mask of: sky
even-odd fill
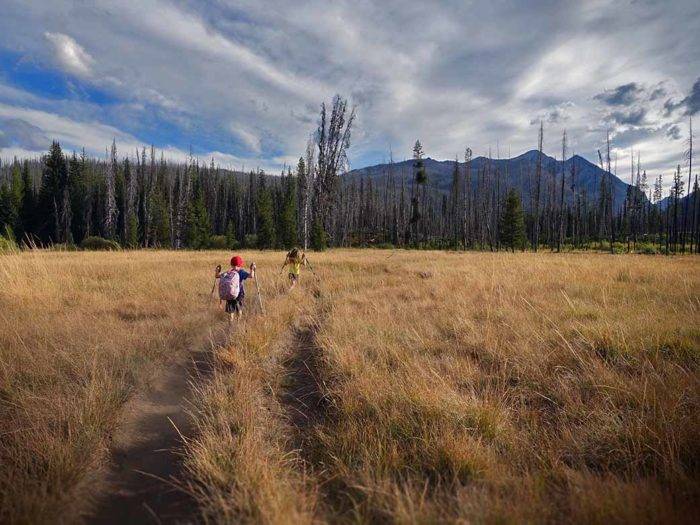
[[[120,155],[134,155],[137,147],[153,144],[170,158],[185,159],[190,151],[201,160],[236,169],[263,169],[271,174],[296,163],[316,127],[321,101],[329,102],[336,93],[348,98],[358,113],[348,154],[351,168],[409,158],[414,141],[420,138],[427,156],[438,159],[463,158],[467,146],[477,155],[514,156],[536,147],[540,119],[544,124],[544,149],[549,155],[561,157],[561,134],[566,129],[570,151],[595,161],[609,129],[619,177],[628,179],[631,150],[651,177],[664,173],[667,186],[677,164],[685,165],[689,118],[700,110],[700,2],[689,0],[662,2],[642,0],[531,1],[319,0],[144,0],[90,1],[0,0],[0,158],[38,156],[56,138],[67,151],[85,149],[89,155],[101,156],[115,138]]]

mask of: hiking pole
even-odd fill
[[[256,289],[258,301],[261,311],[261,312],[264,316],[265,313],[262,301],[260,287],[261,289],[258,279],[257,271],[255,271],[255,274],[254,281]],[[252,267],[255,267],[255,263],[253,263]]]
[[[312,273],[319,282],[321,281],[320,277],[317,275],[310,263],[307,257],[306,261],[306,265],[308,266]]]
[[[212,289],[210,293],[210,298],[212,294],[213,295],[216,285],[217,276],[220,275],[221,269],[221,265],[217,265],[215,269],[215,275],[213,284]]]

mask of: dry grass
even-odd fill
[[[698,519],[700,436],[698,367],[700,363],[700,259],[638,256],[355,251],[344,250],[311,256],[321,284],[305,273],[302,285],[288,295],[283,279],[275,276],[281,253],[243,254],[257,259],[266,293],[266,317],[248,315],[236,329],[230,346],[216,350],[216,370],[211,379],[197,386],[194,415],[199,433],[188,445],[186,461],[205,521],[213,523],[420,522],[691,522]],[[212,267],[224,254],[150,252],[109,254],[37,253],[0,256],[0,426],[1,521],[48,521],[60,510],[71,521],[85,512],[96,491],[109,433],[128,394],[175,353],[185,351],[198,334],[222,320],[214,309],[204,307]],[[309,383],[299,403],[289,402],[303,382]],[[253,313],[254,289],[248,284],[249,315]],[[309,374],[300,374],[290,363],[304,362]]]
[[[109,433],[117,423],[123,403],[134,389],[143,385],[143,380],[178,353],[185,351],[212,325],[214,310],[205,306],[205,296],[211,285],[211,272],[215,261],[223,262],[226,254],[204,253],[141,252],[97,253],[27,252],[0,256],[0,470],[0,522],[53,523],[58,515],[71,523],[90,510],[91,500],[99,490],[100,472],[106,457]]]
[[[234,347],[221,351],[219,371],[199,397],[201,439],[192,445],[191,467],[199,484],[209,522],[436,522],[690,522],[698,517],[700,437],[698,374],[700,355],[700,260],[693,258],[612,257],[607,255],[483,254],[340,251],[312,257],[323,280],[317,291],[311,283],[287,296],[275,292],[267,319],[245,323]],[[309,360],[325,403],[313,408],[315,424],[300,427],[278,392],[285,387],[284,357],[300,351],[291,335],[301,326],[312,328],[318,358]]]

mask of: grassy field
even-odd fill
[[[252,288],[248,285],[248,313],[233,330],[230,342],[214,351],[215,369],[211,378],[195,383],[193,414],[196,430],[185,449],[187,479],[206,522],[314,523],[319,522],[508,522],[645,523],[698,521],[700,490],[700,259],[688,257],[613,256],[604,254],[511,254],[341,250],[311,255],[319,281],[306,272],[302,285],[290,293],[277,273],[282,253],[242,253],[258,262],[267,314],[258,315]],[[100,494],[100,473],[109,455],[109,434],[119,423],[122,404],[157,369],[200,342],[209,329],[226,321],[208,297],[213,265],[231,254],[179,252],[61,253],[39,252],[0,256],[0,478],[0,521],[48,522],[59,510],[74,518],[89,517],[92,499]]]

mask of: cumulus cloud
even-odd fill
[[[700,111],[700,76],[692,86],[689,94],[684,98],[678,101],[670,98],[665,101],[664,105],[665,115],[668,116],[672,115],[677,110],[683,110],[683,114],[686,116],[691,116]]]
[[[668,137],[673,140],[680,140],[681,136],[681,132],[680,127],[676,124],[674,124],[667,129],[666,133],[667,137]]]
[[[249,150],[255,154],[261,153],[261,141],[259,137],[249,129],[246,129],[234,123],[230,127],[231,131]]]
[[[53,46],[55,59],[60,67],[69,72],[81,76],[89,76],[91,73],[91,68],[95,61],[89,53],[71,37],[62,33],[45,32],[44,36]]]
[[[108,145],[115,139],[120,153],[128,155],[150,144],[116,128],[96,122],[80,121],[64,117],[51,112],[15,107],[0,103],[0,159],[8,160],[14,156],[35,157],[46,151],[50,145],[51,140],[58,140],[66,150],[84,148],[88,154],[97,157],[103,156]],[[237,155],[213,150],[197,155],[201,159],[207,161],[212,160],[222,167],[230,169],[261,169],[274,174],[282,164],[290,165],[296,157],[280,155],[265,159]],[[170,145],[158,148],[167,159],[186,161],[189,157],[189,151]]]
[[[558,124],[570,119],[570,109],[574,107],[574,102],[568,101],[557,105],[540,114],[536,117],[530,120],[530,125],[539,125],[540,121],[552,124]]]
[[[635,82],[631,82],[617,87],[611,90],[606,90],[602,93],[597,94],[594,98],[603,102],[609,105],[618,106],[626,106],[638,101],[641,95],[645,91]]]
[[[213,0],[103,0],[98,6],[66,0],[5,0],[0,25],[0,46],[37,64],[56,64],[81,82],[100,89],[113,98],[108,105],[80,99],[80,92],[70,100],[37,101],[0,88],[0,104],[37,110],[86,125],[81,134],[97,128],[97,138],[70,136],[77,148],[84,142],[112,141],[110,135],[121,131],[135,143],[153,141],[186,151],[191,143],[228,161],[269,166],[299,157],[315,127],[320,102],[340,92],[358,106],[358,119],[349,156],[355,167],[384,160],[391,146],[396,159],[407,157],[416,138],[420,138],[433,158],[452,158],[469,145],[478,155],[499,144],[509,145],[514,154],[535,147],[538,136],[530,122],[546,121],[545,148],[554,148],[564,126],[575,151],[593,159],[608,126],[620,140],[633,140],[644,158],[663,160],[655,151],[681,156],[682,143],[672,138],[680,132],[665,132],[687,112],[697,112],[699,87],[689,91],[700,69],[700,35],[691,24],[700,14],[698,3],[686,0],[664,4],[644,2],[634,8],[614,1],[553,3],[546,0],[505,4],[483,1],[446,0],[437,4],[411,0],[362,1],[354,0],[309,0],[301,4],[280,0],[222,2]],[[48,118],[38,121],[15,115],[52,136],[57,131]]]
[[[621,125],[625,125],[638,126],[644,123],[645,118],[647,114],[647,109],[639,107],[631,110],[620,110],[611,112],[606,117],[608,121]]]
[[[700,111],[700,78],[698,78],[692,86],[691,93],[682,101],[686,108],[686,115],[694,115]]]

